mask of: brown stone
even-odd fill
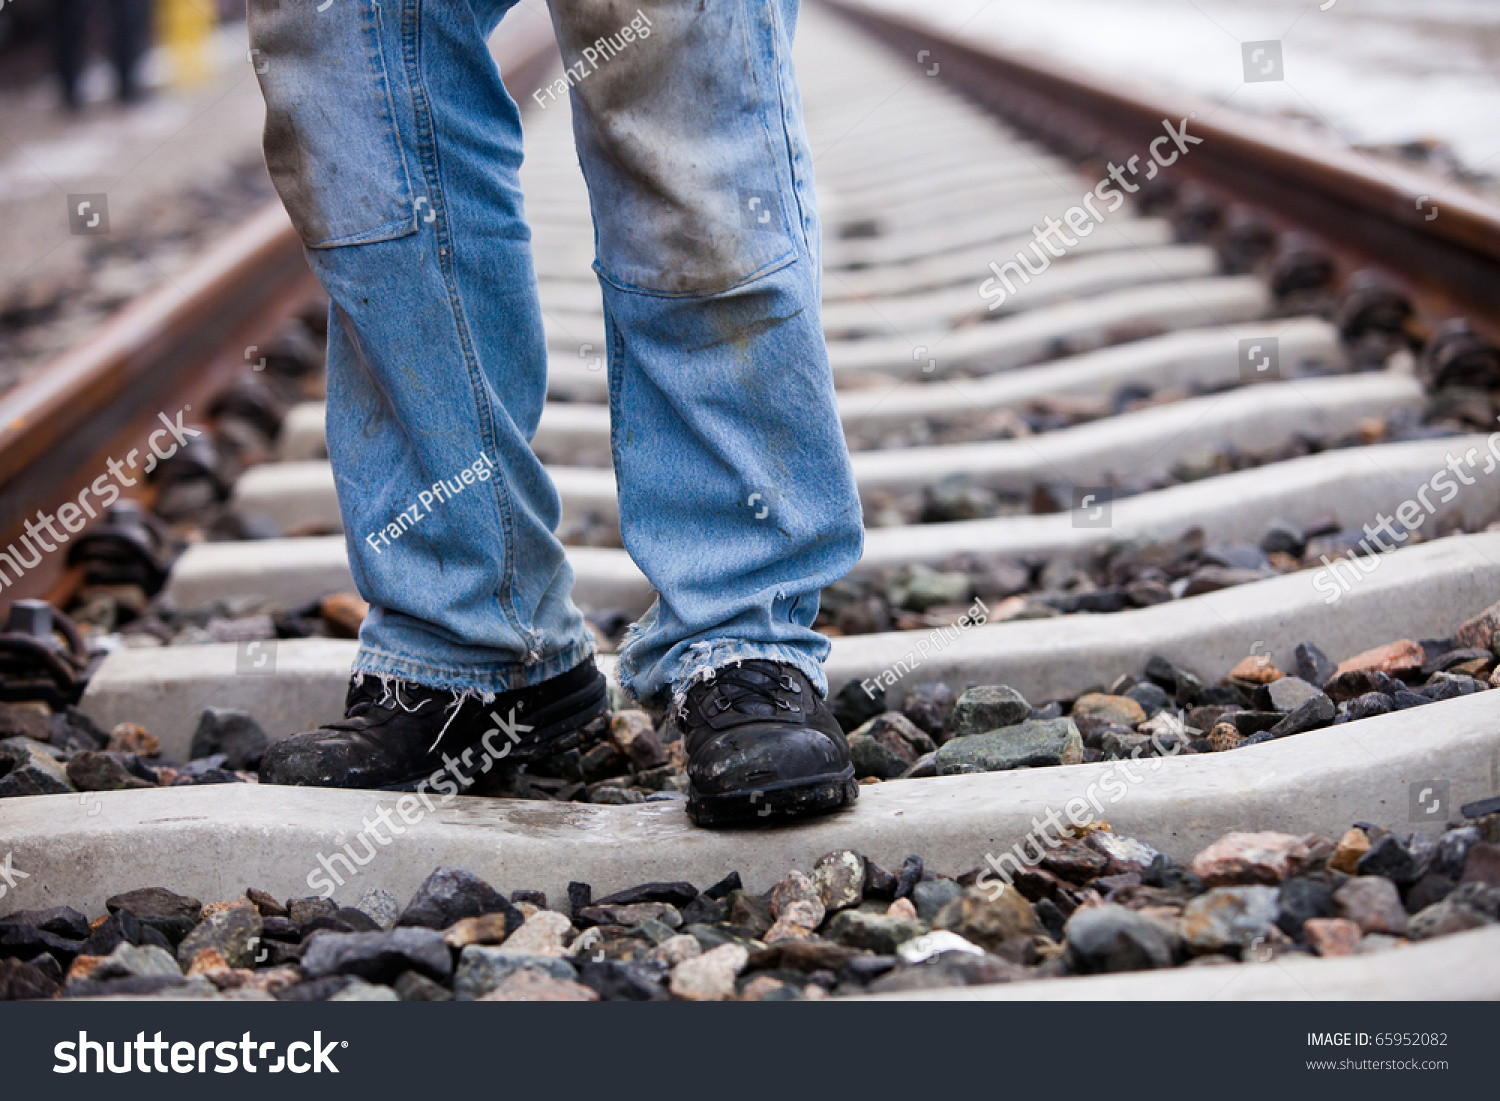
[[[1076,723],[1080,717],[1098,718],[1119,725],[1132,727],[1146,720],[1146,713],[1137,701],[1126,696],[1109,695],[1101,693],[1089,693],[1078,697],[1070,713]]]
[[[886,916],[906,920],[916,921],[918,917],[915,907],[908,898],[901,898],[890,904],[886,911]]]
[[[1042,867],[1059,877],[1080,886],[1106,873],[1109,865],[1108,858],[1079,842],[1065,840],[1055,849],[1045,850],[1041,863]]]
[[[1334,676],[1352,672],[1381,672],[1396,677],[1419,672],[1426,661],[1424,650],[1420,644],[1410,639],[1403,639],[1371,649],[1347,659],[1337,666]]]
[[[748,951],[737,944],[726,944],[678,964],[671,972],[669,987],[675,997],[692,1001],[719,1001],[732,999],[735,995],[735,980],[748,963]]]
[[[445,943],[451,948],[458,950],[472,944],[485,945],[498,945],[506,940],[507,915],[502,913],[490,913],[461,919],[443,931]]]
[[[1337,850],[1337,842],[1332,839],[1316,834],[1309,834],[1304,836],[1303,841],[1307,847],[1308,855],[1302,866],[1303,871],[1325,867]]]
[[[1500,631],[1500,602],[1496,602],[1478,615],[1464,622],[1456,631],[1453,640],[1457,648],[1494,648],[1495,634]]]
[[[107,956],[103,956],[81,954],[75,957],[66,974],[65,983],[72,983],[89,978]]]
[[[770,944],[751,953],[747,966],[751,970],[792,970],[806,973],[820,970],[839,971],[853,959],[861,954],[860,950],[813,935],[805,938]]]
[[[814,866],[811,877],[827,914],[859,905],[863,898],[863,886],[867,877],[866,860],[854,851],[845,849],[832,851],[820,857]]]
[[[1138,912],[1144,916],[1152,918],[1169,927],[1175,927],[1179,920],[1183,909],[1182,905],[1150,905],[1139,907]]]
[[[657,735],[650,714],[641,710],[626,710],[613,713],[609,723],[609,736],[616,747],[631,763],[638,770],[647,770],[660,767],[668,763],[668,756]]]
[[[1228,675],[1229,679],[1247,684],[1258,685],[1268,684],[1285,676],[1283,672],[1276,667],[1269,657],[1262,655],[1253,655],[1243,659],[1231,669]]]
[[[1027,900],[1034,903],[1047,898],[1068,914],[1079,905],[1080,898],[1078,890],[1053,873],[1039,866],[1023,865],[1013,872],[1010,884]]]
[[[1284,942],[1287,938],[1274,924],[1277,913],[1277,890],[1270,885],[1255,885],[1217,887],[1195,897],[1184,906],[1177,928],[1188,950],[1194,954],[1214,953],[1251,948],[1255,951],[1254,962],[1267,962],[1278,939]]]
[[[781,942],[789,940],[804,939],[812,935],[814,927],[806,925],[795,917],[789,916],[777,919],[764,935],[762,939],[767,943]]]
[[[1295,874],[1307,865],[1311,850],[1306,839],[1288,834],[1267,831],[1256,833],[1230,833],[1204,849],[1192,861],[1191,870],[1209,887],[1260,883],[1274,885]]]
[[[525,918],[524,922],[503,944],[504,951],[521,955],[559,957],[565,954],[565,946],[572,938],[575,932],[568,918],[562,914],[552,910],[538,910]]]
[[[26,737],[42,743],[50,742],[52,730],[49,720],[50,712],[46,704],[21,703],[13,704],[0,703],[0,740],[16,737]]]
[[[254,888],[247,888],[246,893],[246,898],[255,905],[263,917],[287,917],[287,911],[278,901],[267,892]]]
[[[200,918],[200,923],[209,919],[212,915],[241,907],[256,908],[256,904],[247,897],[236,898],[216,901],[204,906]]]
[[[206,975],[229,970],[229,964],[218,950],[214,948],[205,948],[196,954],[192,959],[186,972],[189,976],[202,974]]]
[[[140,757],[151,758],[159,757],[161,750],[160,742],[143,727],[135,723],[123,722],[116,725],[113,729],[106,747],[106,751],[134,754]]]
[[[796,935],[791,929],[800,928],[808,932],[816,929],[823,921],[826,911],[817,887],[810,877],[799,871],[795,870],[773,888],[770,903],[771,914],[777,920],[766,936],[767,940]]]
[[[74,754],[67,760],[66,775],[76,790],[84,792],[93,791],[134,790],[156,786],[128,771],[118,757],[113,757],[103,752],[85,750]]]
[[[1500,888],[1500,846],[1494,843],[1481,841],[1471,846],[1464,866],[1461,883],[1477,882],[1484,883],[1492,887]]]
[[[727,922],[747,929],[757,938],[774,923],[774,919],[766,902],[758,895],[738,889],[730,892],[726,899],[728,905]]]
[[[1328,862],[1330,868],[1348,875],[1356,875],[1358,861],[1371,849],[1371,843],[1367,834],[1359,828],[1350,828],[1339,840],[1335,852]]]
[[[1118,875],[1145,871],[1159,855],[1155,849],[1136,839],[1119,835],[1107,828],[1096,828],[1088,830],[1083,839],[1084,844],[1105,857],[1108,862],[1107,874]]]
[[[1032,948],[1038,962],[1045,963],[1064,955],[1066,950],[1064,945],[1054,941],[1050,937],[1043,935],[1038,935],[1033,938]]]
[[[1495,666],[1495,658],[1479,658],[1459,663],[1449,668],[1447,672],[1466,675],[1482,681],[1486,678]]]
[[[31,964],[16,958],[0,959],[0,1001],[14,1001],[48,999],[58,996],[61,988],[50,974]]]
[[[771,976],[765,975],[758,975],[746,982],[739,995],[740,1000],[750,1002],[778,999],[783,996],[787,988],[787,984]]]
[[[1379,876],[1357,876],[1348,880],[1334,892],[1332,896],[1336,915],[1355,922],[1363,932],[1404,936],[1408,926],[1408,917],[1398,889],[1391,881]]]
[[[701,943],[694,937],[683,933],[671,937],[648,950],[644,957],[647,961],[665,964],[669,969],[684,961],[702,954]]]
[[[646,901],[648,902],[603,904],[587,907],[580,911],[580,917],[586,921],[601,925],[620,925],[628,928],[637,926],[648,920],[660,921],[675,929],[681,924],[680,912],[669,903]]]
[[[1323,690],[1336,704],[1380,689],[1375,677],[1369,671],[1357,670],[1345,674],[1331,676],[1323,686]]]
[[[965,889],[964,894],[945,905],[935,918],[934,928],[950,930],[981,947],[993,950],[1003,942],[1016,937],[1028,937],[1043,931],[1030,903],[1014,888],[1003,885],[998,894],[992,889],[997,885],[992,882],[985,888],[974,886]]]
[[[319,612],[334,637],[350,639],[358,638],[361,624],[369,611],[369,604],[356,594],[350,593],[334,593],[324,598],[319,604]]]
[[[1245,736],[1241,735],[1235,725],[1231,722],[1219,722],[1208,732],[1207,739],[1213,752],[1221,752],[1235,749],[1245,741]]]
[[[1303,934],[1308,945],[1317,955],[1325,957],[1344,956],[1352,954],[1362,937],[1362,930],[1354,921],[1341,918],[1311,918],[1304,923]]]
[[[503,980],[492,990],[477,1000],[501,1002],[586,1002],[597,1001],[599,996],[596,991],[575,981],[557,978],[529,969],[522,969]]]

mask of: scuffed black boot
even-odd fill
[[[698,826],[784,823],[788,818],[827,812],[854,801],[859,796],[845,736],[812,684],[794,666],[763,660],[752,660],[718,670],[712,679],[690,687],[679,720],[689,758],[689,814]]]
[[[271,784],[414,791],[424,786],[442,795],[485,790],[520,764],[536,763],[582,744],[585,726],[608,710],[606,682],[590,658],[567,672],[535,686],[501,693],[489,704],[467,697],[454,714],[454,692],[368,675],[351,683],[346,700],[345,718],[273,744],[264,755],[259,772],[261,782]]]

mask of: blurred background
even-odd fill
[[[0,0],[0,392],[10,387],[131,298],[163,281],[273,193],[259,161],[261,104],[245,39],[243,0]],[[1500,1],[1486,0],[1128,0],[865,0],[870,7],[1107,78],[1191,92],[1229,110],[1274,117],[1323,140],[1360,148],[1372,158],[1420,163],[1454,187],[1500,194]],[[1253,83],[1243,79],[1242,48],[1257,40],[1277,41],[1284,49],[1279,79]],[[546,19],[542,0],[526,0],[506,22]]]
[[[164,281],[258,204],[274,197],[259,158],[262,103],[246,53],[243,0],[4,0],[0,7],[0,389],[7,389],[48,357],[76,342],[120,305]],[[81,220],[74,208],[89,201]]]
[[[1445,174],[1493,189],[1500,174],[1500,4],[1493,0],[1048,0],[1044,4],[1020,0],[863,0],[873,10],[899,14],[978,42],[1047,55],[1065,65],[1102,76],[1194,93],[1235,111],[1275,116],[1329,139],[1429,164]],[[1243,79],[1242,46],[1261,40],[1281,43],[1283,66],[1271,79],[1256,83]]]

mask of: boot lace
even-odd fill
[[[801,687],[793,677],[774,663],[765,661],[749,661],[717,670],[712,680],[704,682],[699,700],[707,717],[734,711],[747,716],[767,717],[778,712],[797,713],[804,709],[785,699],[784,694],[801,695]]]
[[[330,729],[354,729],[361,724],[354,721],[370,715],[377,709],[391,711],[398,707],[409,713],[418,713],[431,699],[420,699],[413,705],[409,705],[403,694],[410,698],[413,687],[396,678],[382,683],[382,679],[368,675],[351,684],[346,697],[345,715],[343,720],[325,724]]]

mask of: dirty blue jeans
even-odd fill
[[[546,394],[546,347],[518,171],[523,154],[519,113],[485,44],[512,0],[249,0],[251,52],[266,101],[265,160],[314,270],[330,297],[327,436],[354,578],[370,607],[354,669],[483,695],[541,682],[591,656],[593,636],[570,597],[572,572],[556,536],[560,499],[530,445]],[[658,701],[717,668],[748,657],[793,663],[824,691],[825,638],[811,629],[821,588],[846,574],[863,549],[860,513],[821,333],[819,239],[811,165],[789,53],[798,0],[553,0],[554,28],[569,72],[576,144],[590,193],[606,322],[612,443],[623,543],[658,594],[621,649],[620,682],[640,700]]]

